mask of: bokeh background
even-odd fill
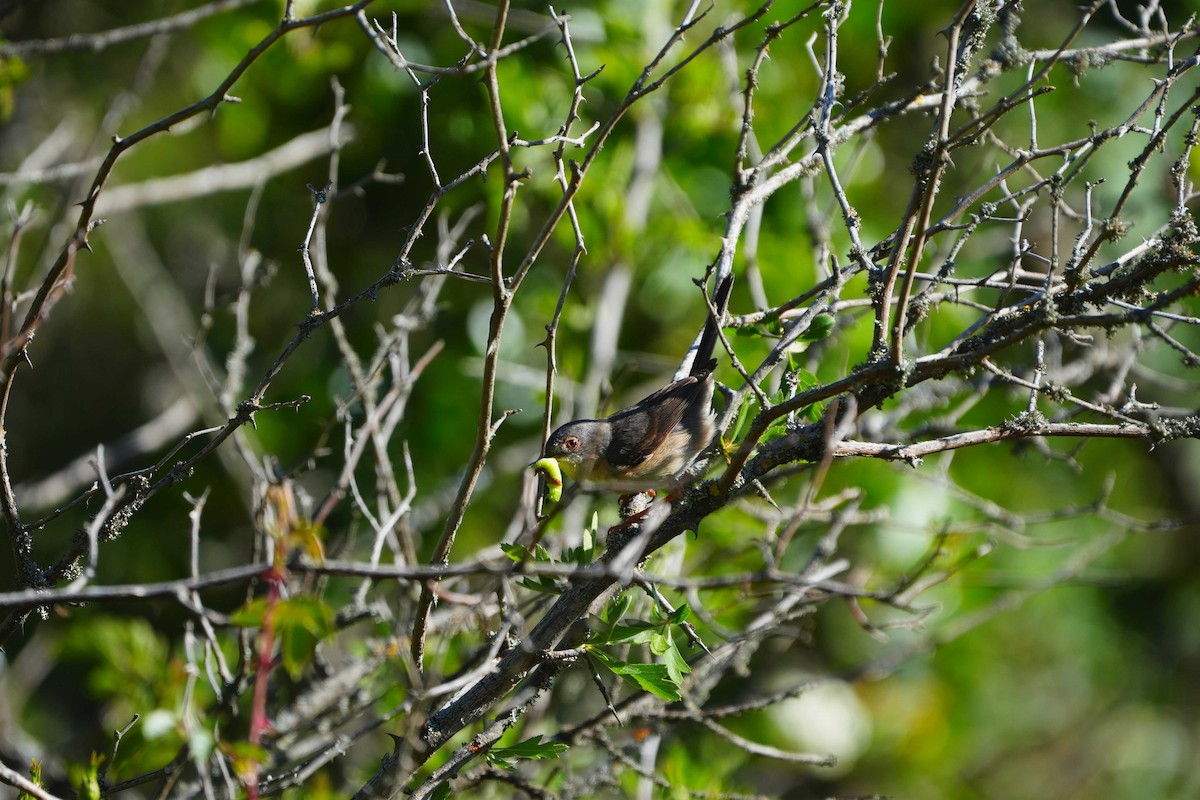
[[[818,690],[727,723],[744,736],[782,748],[839,755],[836,768],[814,768],[752,757],[712,735],[669,738],[659,756],[659,772],[681,786],[794,798],[873,795],[913,798],[1184,798],[1200,794],[1200,546],[1196,541],[1200,452],[1192,440],[1151,449],[1135,441],[997,445],[933,457],[916,468],[866,460],[835,463],[820,496],[857,491],[864,514],[840,539],[856,583],[881,586],[910,571],[940,534],[948,562],[984,554],[920,596],[925,618],[865,606],[880,631],[868,631],[848,604],[831,602],[764,644],[743,679],[720,686],[723,700],[820,676]],[[233,304],[247,252],[262,258],[248,317],[247,385],[253,387],[294,335],[311,305],[299,250],[330,162],[322,151],[260,184],[98,213],[105,219],[33,345],[7,405],[8,464],[26,519],[43,517],[87,485],[60,472],[106,444],[110,473],[154,464],[187,432],[222,422],[219,375],[237,338]],[[782,2],[731,44],[706,53],[617,125],[576,204],[587,248],[563,310],[557,343],[562,399],[555,421],[628,403],[667,379],[704,318],[693,283],[714,258],[728,208],[745,70],[767,22],[797,14],[802,4]],[[237,81],[234,102],[137,146],[119,161],[106,191],[255,158],[331,122],[337,79],[349,108],[338,168],[341,191],[329,212],[326,248],[343,299],[391,269],[407,231],[434,187],[422,155],[421,100],[413,82],[376,52],[352,18],[286,36]],[[207,95],[280,19],[282,2],[250,2],[170,34],[89,51],[7,55],[0,63],[0,155],[5,237],[26,203],[34,217],[11,254],[17,291],[34,288],[69,233],[78,204],[110,142]],[[112,730],[180,702],[183,609],[172,603],[130,603],[71,609],[28,622],[0,653],[0,760],[19,771],[35,756],[56,776],[111,750]],[[458,281],[440,294],[436,315],[410,340],[414,354],[445,343],[422,376],[393,440],[396,464],[406,444],[418,471],[413,530],[436,529],[471,451],[491,295],[487,285]],[[505,331],[496,409],[524,409],[504,422],[454,552],[459,559],[495,546],[522,498],[523,470],[541,446],[545,334],[576,242],[563,223],[522,288]],[[299,471],[298,486],[319,498],[337,477],[338,415],[351,386],[328,328],[313,336],[275,379],[266,401],[312,397],[300,410],[260,414],[240,440],[253,455]],[[580,71],[604,70],[587,84],[577,132],[610,115],[683,11],[684,3],[615,0],[567,8]],[[892,39],[884,70],[895,78],[872,93],[869,107],[906,96],[928,79],[956,2],[855,3],[839,40],[847,99],[871,87],[878,67],[877,21]],[[800,294],[821,277],[808,227],[825,225],[843,257],[849,244],[830,194],[816,181],[789,184],[764,206],[755,264],[772,303]],[[846,148],[847,184],[870,244],[887,237],[907,202],[910,166],[930,127],[914,114]],[[1049,79],[1059,90],[1038,100],[1039,137],[1050,143],[1087,135],[1089,119],[1112,126],[1146,93],[1151,72],[1134,63],[1055,69]],[[155,497],[116,540],[103,544],[95,584],[174,580],[189,570],[188,502],[176,492]],[[528,140],[555,133],[574,89],[561,45],[548,36],[501,64],[507,126]],[[207,459],[181,487],[194,496],[206,491],[201,570],[245,563],[255,534],[255,509],[236,455]],[[444,181],[465,171],[496,147],[479,79],[448,75],[429,90],[430,152]],[[201,3],[0,2],[0,32],[6,44],[121,28]],[[775,41],[760,75],[755,121],[759,142],[772,142],[803,118],[819,85],[809,42],[820,16]],[[450,66],[465,52],[441,4],[414,0],[368,6],[413,62]],[[686,571],[701,576],[754,567],[763,518],[746,506],[725,510],[687,544]],[[478,244],[499,214],[500,181],[473,179],[441,200],[431,228],[473,212],[463,270],[487,273],[486,249]],[[516,150],[516,167],[532,171],[515,210],[514,252],[522,252],[559,196],[548,149]],[[1175,353],[1154,351],[1139,364],[1149,400],[1194,408],[1196,379]],[[342,318],[349,342],[367,351],[416,290],[411,280],[389,288]],[[1019,41],[1028,48],[1056,48],[1080,17],[1075,1],[1028,2]],[[805,365],[818,380],[833,380],[866,357],[869,317],[858,319]],[[155,738],[141,726],[111,768],[123,779],[160,767],[179,743]],[[1089,164],[1100,202],[1112,202],[1142,141],[1129,138]],[[1160,172],[1128,213],[1131,237],[1146,236],[1175,199]],[[35,538],[37,558],[53,562],[96,508],[79,505]],[[611,374],[588,386],[593,329],[619,316],[618,360]],[[996,424],[1024,409],[1028,394],[992,392],[961,419],[966,426]],[[1104,3],[1076,45],[1128,36],[1113,11],[1135,17],[1138,4]],[[361,557],[349,505],[326,522],[327,548]],[[149,420],[169,420],[161,445],[123,460],[120,440]],[[643,182],[644,213],[630,215],[640,151],[660,126],[661,160]],[[533,35],[549,23],[545,6],[516,2],[508,37]],[[489,3],[454,3],[465,29],[484,42],[495,11]],[[954,164],[961,185],[996,167],[993,152]],[[364,777],[390,744],[381,734],[350,759]],[[800,565],[823,533],[818,520],[800,527],[794,561]],[[427,269],[438,259],[433,232],[414,246],[411,266]],[[750,4],[721,0],[704,26],[742,17]],[[1155,4],[1174,31],[1194,12],[1187,2]],[[245,599],[241,588],[205,594],[212,607],[230,611]],[[12,553],[0,547],[0,592],[17,588]],[[736,338],[742,361],[755,364],[769,343]],[[930,323],[927,343],[957,331],[965,316]],[[780,486],[781,498],[802,496],[806,476]],[[740,282],[732,309],[750,311],[753,297]],[[1049,221],[1031,219],[1026,235],[1045,242]],[[596,702],[585,679],[561,689]],[[300,1],[296,14],[312,14],[335,4]],[[79,164],[33,181],[20,174]],[[988,91],[1016,86],[1019,74],[999,78]],[[1024,117],[1000,132],[1021,141]],[[992,258],[1003,260],[1012,245],[998,240]],[[323,797],[320,781],[294,797]]]

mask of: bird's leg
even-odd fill
[[[666,496],[663,498],[663,502],[671,503],[683,496],[684,492],[688,485],[682,479],[673,479],[670,484],[670,489]]]
[[[644,491],[622,495],[618,499],[618,508],[620,516],[624,519],[644,514],[657,493],[653,490]]]
[[[609,529],[609,533],[622,531],[641,521],[649,511],[651,502],[656,499],[657,493],[653,490],[646,490],[641,492],[623,495],[618,498],[618,509],[623,522]],[[658,502],[670,504],[682,497],[690,482],[675,477],[669,484],[669,492]]]
[[[618,533],[640,522],[648,512],[656,494],[655,490],[645,490],[645,491],[623,495],[618,498],[618,511],[623,521],[609,528],[609,534]]]

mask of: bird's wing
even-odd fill
[[[699,402],[704,402],[707,396],[706,385],[715,362],[706,371],[690,375],[655,392],[635,405],[610,416],[612,436],[606,455],[607,460],[615,471],[628,470],[641,464],[657,450],[680,422],[689,408]]]

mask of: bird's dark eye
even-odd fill
[[[572,436],[566,438],[563,443],[564,448],[567,450],[572,451],[577,449],[580,443],[579,438]]]

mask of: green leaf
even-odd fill
[[[515,772],[517,768],[515,764],[501,757],[489,752],[485,756],[485,760],[490,764],[509,772]]]
[[[528,576],[522,578],[519,582],[520,585],[535,592],[551,594],[557,595],[562,593],[562,590],[554,579],[548,576]]]
[[[590,525],[585,528],[582,535],[582,544],[578,547],[570,548],[564,552],[563,561],[576,564],[580,566],[589,566],[595,561],[596,555],[595,534],[598,527],[598,513],[593,513]]]
[[[742,439],[746,428],[757,411],[758,407],[757,399],[753,393],[747,393],[738,411],[736,420],[727,436],[728,440],[732,442],[737,442]]]
[[[312,661],[319,639],[303,628],[290,627],[283,631],[280,640],[280,660],[283,666],[290,676],[295,679],[300,677],[306,666]]]
[[[601,638],[593,642],[593,644],[639,643],[648,643],[660,628],[657,624],[639,620],[633,620],[625,624],[616,625]]]
[[[504,759],[509,758],[538,759],[556,758],[568,749],[568,745],[556,742],[543,742],[540,734],[529,738],[513,746],[500,748],[493,748],[488,755]]]
[[[678,607],[668,616],[668,623],[675,625],[681,624],[689,618],[691,614],[690,606],[685,603]]]
[[[552,560],[547,550],[542,545],[537,545],[532,554],[527,548],[522,545],[514,543],[507,543],[501,542],[500,546],[504,554],[515,562],[533,561],[548,562]]]
[[[42,773],[41,762],[31,758],[30,769],[30,781],[40,788],[44,788],[42,780]],[[22,790],[17,800],[34,800],[33,796]]]
[[[99,767],[106,757],[93,752],[89,765],[75,764],[68,766],[68,772],[71,782],[76,788],[76,796],[78,800],[100,800],[101,794],[99,782]]]
[[[519,563],[533,559],[532,554],[523,545],[512,543],[501,542],[499,545],[503,553],[513,561]]]
[[[298,596],[277,602],[275,609],[276,624],[283,628],[301,628],[315,636],[322,637],[332,633],[334,617],[332,609],[321,600],[307,596]]]
[[[828,337],[831,333],[834,327],[836,321],[834,316],[830,314],[817,314],[810,322],[809,326],[804,333],[800,335],[799,339],[805,341],[817,341]]]
[[[806,391],[819,385],[819,381],[816,375],[801,367],[795,370],[799,378],[797,386],[799,391]]]
[[[672,680],[666,666],[659,664],[630,664],[610,663],[605,665],[614,673],[630,680],[644,690],[662,699],[673,702],[680,699],[678,688],[678,683]]]
[[[300,596],[284,600],[279,600],[269,607],[267,598],[259,598],[251,601],[230,615],[233,624],[244,627],[262,628],[269,612],[272,625],[279,637],[281,662],[290,675],[297,677],[310,662],[318,642],[333,632],[334,614],[329,606],[316,598]]]
[[[595,534],[599,526],[598,512],[594,512],[589,525],[584,528],[582,536],[583,540],[583,548],[588,551],[591,556],[594,557],[595,547]],[[593,559],[589,557],[589,563]]]
[[[678,683],[672,680],[666,666],[658,664],[630,663],[619,660],[601,650],[589,650],[596,659],[614,674],[622,676],[642,689],[663,699],[673,702],[679,700]]]
[[[267,604],[267,598],[259,598],[250,601],[232,613],[229,618],[230,624],[238,627],[261,628],[266,610]]]
[[[787,433],[787,421],[786,417],[782,417],[770,425],[764,433],[760,440],[760,444],[765,443],[782,436]]]
[[[672,641],[672,645],[663,655],[664,665],[671,680],[677,684],[681,684],[683,680],[684,675],[691,671],[690,667],[676,644]]]
[[[628,593],[621,593],[614,598],[605,608],[601,615],[601,619],[607,626],[612,627],[622,618],[632,605],[633,599]]]

